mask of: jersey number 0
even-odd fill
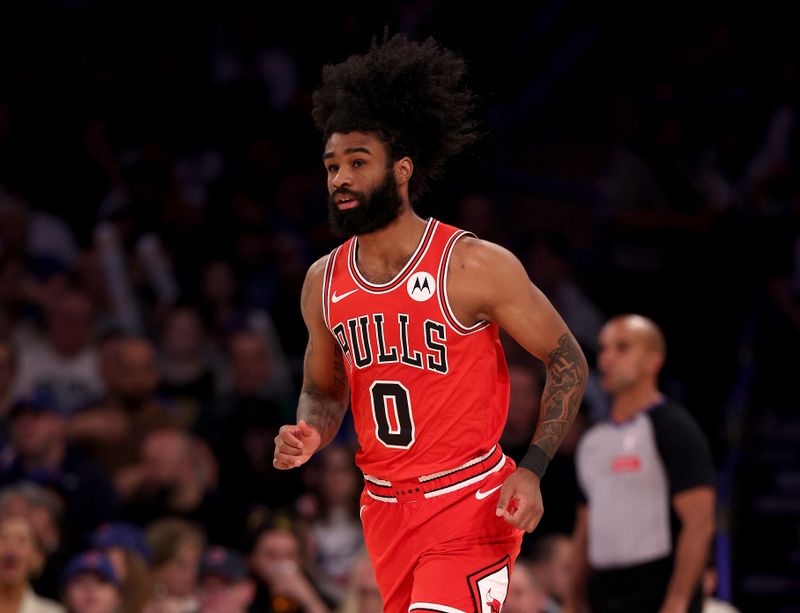
[[[376,381],[370,386],[373,415],[376,427],[376,436],[386,447],[408,449],[415,442],[415,429],[409,392],[407,388],[397,381]]]

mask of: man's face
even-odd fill
[[[327,183],[329,194],[329,221],[334,232],[343,238],[370,233],[384,228],[396,219],[403,204],[394,175],[393,169],[386,156],[386,150],[382,142],[372,134],[360,132],[333,133],[328,141],[323,158],[327,173]]]
[[[612,395],[619,394],[635,387],[653,374],[654,358],[657,358],[641,332],[624,320],[616,320],[608,323],[602,328],[599,337],[598,369],[601,375],[601,386],[608,393]]]

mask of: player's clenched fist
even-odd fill
[[[529,533],[533,531],[538,524],[543,514],[543,506],[539,480],[531,471],[523,468],[518,470],[506,479],[501,489],[496,515],[501,516],[510,524],[519,529],[524,530]]]
[[[275,448],[273,464],[277,469],[286,470],[297,467],[303,464],[319,449],[321,442],[321,436],[318,430],[301,419],[297,425],[283,425],[275,439]]]

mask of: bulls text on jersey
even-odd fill
[[[408,314],[398,313],[396,322],[386,321],[383,313],[376,313],[369,315],[363,315],[337,324],[332,330],[351,368],[363,369],[375,364],[384,364],[399,363],[441,374],[448,374],[446,334],[445,324],[428,319],[422,324],[424,333],[424,347],[410,347],[409,337],[417,336],[409,333],[419,322],[413,320]],[[392,324],[398,327],[400,345],[387,345],[386,328]]]

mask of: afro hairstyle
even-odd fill
[[[407,156],[414,162],[415,171],[409,187],[411,200],[415,200],[427,189],[429,180],[440,175],[447,160],[479,138],[476,124],[472,117],[475,105],[473,93],[463,83],[467,70],[465,61],[453,52],[443,48],[431,37],[422,43],[410,42],[402,33],[391,36],[385,31],[381,43],[374,39],[366,55],[353,55],[342,63],[323,67],[321,86],[314,91],[312,117],[326,142],[333,133],[364,132],[375,134],[386,146],[388,159],[393,162]]]

